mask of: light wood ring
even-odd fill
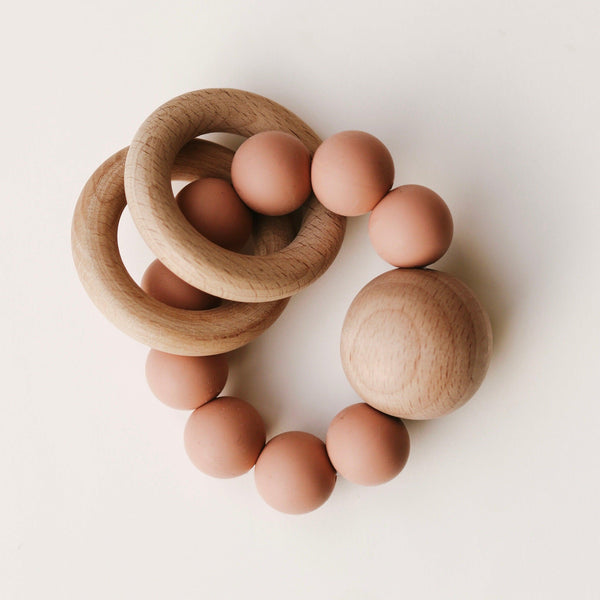
[[[286,306],[288,299],[256,304],[239,303],[224,300],[220,306],[212,310],[194,311],[170,307],[148,296],[133,280],[123,264],[118,247],[117,234],[119,221],[126,202],[123,178],[127,147],[106,160],[88,180],[77,203],[72,224],[72,247],[75,264],[82,283],[92,300],[104,315],[124,332],[144,344],[163,351],[183,355],[208,355],[226,352],[240,347],[254,339],[274,322]],[[233,154],[231,150],[207,141],[194,140],[184,147],[174,161],[172,178],[186,180],[209,176],[228,178]],[[293,238],[294,232],[291,217],[258,217],[255,227],[255,252],[268,253],[284,247]]]
[[[125,190],[132,217],[146,243],[168,268],[193,286],[222,298],[246,302],[263,302],[289,297],[310,284],[327,269],[339,251],[345,230],[345,218],[327,211],[313,196],[305,203],[302,223],[296,238],[286,247],[265,257],[242,255],[216,246],[194,229],[174,203],[171,182],[171,168],[176,155],[186,142],[198,136],[213,132],[225,132],[248,136],[267,130],[281,130],[297,136],[313,154],[320,143],[318,136],[300,119],[282,106],[266,98],[249,92],[232,89],[205,89],[184,94],[169,101],[157,109],[142,125],[132,141],[125,165]]]

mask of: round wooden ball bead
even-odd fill
[[[311,192],[310,171],[310,153],[301,141],[293,135],[282,131],[265,131],[249,137],[238,149],[234,156],[231,168],[231,174],[233,186],[245,204],[253,210],[264,215],[278,216],[290,213],[300,207],[307,199]]]
[[[148,355],[146,363],[146,376],[150,389],[159,400],[171,408],[186,410],[192,410],[208,402],[217,396],[223,389],[226,383],[228,375],[228,364],[225,355],[204,356],[196,357],[175,355],[152,349]]]
[[[365,132],[359,131],[343,131],[328,138],[318,147],[314,155],[311,168],[311,178],[313,190],[318,200],[329,210],[342,216],[358,216],[371,211],[390,189],[394,179],[394,166],[392,157],[385,145],[377,138]]]
[[[145,271],[141,283],[141,288],[151,297],[172,307],[190,310],[204,310],[216,307],[219,303],[219,299],[203,291],[193,287],[170,271],[158,260],[154,260]]]
[[[327,432],[326,445],[329,457],[335,469],[345,478],[354,483],[364,485],[378,485],[393,479],[404,467],[408,458],[410,447],[408,432],[401,420],[383,413],[364,403],[357,403],[342,410],[332,421]]]
[[[255,466],[255,481],[257,489],[262,498],[272,507],[281,512],[291,514],[301,514],[315,510],[329,498],[335,486],[336,474],[327,454],[325,444],[318,438],[308,433],[297,431],[282,433],[270,440],[261,453]]]
[[[488,368],[492,347],[492,334],[488,315],[470,289],[458,279],[445,273],[427,269],[396,269],[380,275],[365,286],[354,299],[348,311],[342,328],[341,345],[342,364],[348,380],[362,399],[375,408],[393,416],[411,419],[428,419],[444,415],[464,404],[478,389]]]
[[[204,178],[192,182],[183,188],[177,195],[177,201],[181,210],[191,224],[205,237],[219,246],[235,251],[241,250],[247,242],[252,230],[252,213],[241,200],[230,183],[225,180],[217,178]]]
[[[185,449],[192,463],[205,474],[220,478],[231,478],[244,474],[253,467],[265,443],[266,436],[264,423],[260,415],[252,405],[238,398],[232,397],[220,397],[198,408],[191,414],[184,431],[184,441]]]
[[[394,266],[408,268],[425,266],[438,260],[449,249],[453,234],[453,221],[449,208],[440,196],[428,188],[418,185],[405,185],[390,191],[375,207],[369,219],[369,234],[371,242],[379,256]]]

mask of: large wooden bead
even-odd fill
[[[481,384],[489,364],[492,347],[492,334],[488,315],[470,289],[457,278],[442,272],[425,269],[396,269],[380,275],[365,286],[354,299],[347,313],[342,331],[341,344],[342,364],[348,380],[363,400],[378,410],[397,417],[412,419],[429,419],[447,414],[469,400]]]

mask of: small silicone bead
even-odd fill
[[[310,172],[310,153],[301,141],[293,135],[280,131],[265,131],[250,137],[239,147],[234,156],[231,168],[233,186],[245,204],[258,213],[274,216],[287,214],[299,208],[311,193]]]
[[[141,283],[141,288],[151,297],[172,307],[191,310],[204,310],[216,307],[219,303],[219,299],[190,285],[178,277],[164,266],[160,261],[156,260],[149,265],[144,274]]]
[[[203,236],[222,247],[236,251],[241,250],[247,242],[252,230],[252,213],[241,200],[229,182],[218,178],[204,178],[192,182],[183,188],[177,195],[177,200],[181,210],[188,220]]]
[[[358,216],[371,211],[390,189],[394,179],[394,165],[390,152],[379,139],[365,132],[359,131],[345,131],[336,134],[325,140],[317,149],[313,158],[311,170],[311,178],[313,190],[318,200],[328,209],[337,214],[347,216]]]
[[[174,355],[153,349],[148,354],[146,365],[146,377],[150,388],[156,397],[169,407],[184,410],[192,410],[215,398],[224,388],[228,375],[228,364],[225,356],[221,355],[194,357]]]
[[[231,478],[245,473],[253,467],[265,443],[266,436],[264,423],[260,415],[252,405],[238,398],[232,397],[220,397],[202,406],[194,411],[187,422],[184,433],[185,450],[193,464],[204,473],[219,478]]]
[[[426,266],[440,259],[450,246],[453,234],[453,221],[449,208],[439,195],[427,188],[417,185],[406,185],[397,188],[388,193],[374,209],[369,220],[369,236],[372,244],[378,254],[393,266],[407,268]]]
[[[328,457],[324,443],[313,435],[298,430],[281,434],[275,437],[266,445],[258,459],[255,470],[255,481],[258,492],[269,505],[279,511],[290,514],[298,514],[310,512],[322,505],[332,493],[336,480],[336,473]]]
[[[343,477],[352,482],[363,485],[378,485],[393,479],[404,467],[408,459],[410,444],[407,430],[401,420],[382,413],[364,403],[359,403],[347,407],[335,416],[329,427],[326,440],[327,450],[332,464]]]

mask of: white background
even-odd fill
[[[596,0],[464,0],[248,2],[207,1],[16,2],[4,9],[0,45],[2,83],[0,266],[1,277],[0,514],[0,599],[210,598],[215,599],[599,599],[600,335],[599,37],[600,15]],[[128,144],[142,120],[161,103],[187,90],[220,86],[247,89],[273,98],[301,116],[324,137],[343,129],[364,129],[386,142],[396,162],[396,183],[421,183],[444,196],[455,218],[455,238],[448,256],[436,266],[465,279],[490,311],[496,347],[487,379],[471,403],[446,418],[426,423],[408,422],[413,451],[404,473],[386,486],[364,489],[340,479],[331,500],[315,513],[298,517],[283,516],[267,507],[255,492],[252,473],[232,481],[215,481],[194,470],[184,453],[181,438],[186,415],[167,409],[151,396],[143,377],[146,349],[115,329],[92,305],[79,283],[70,257],[70,220],[76,199],[89,174],[110,154]],[[365,217],[350,221],[345,245],[333,267],[311,288],[297,296],[269,333],[235,356],[230,389],[256,404],[268,422],[270,435],[292,428],[324,435],[330,419],[345,405],[358,401],[341,371],[337,345],[344,314],[356,291],[387,267],[369,246]],[[152,258],[127,217],[121,231],[124,259],[137,279]]]

